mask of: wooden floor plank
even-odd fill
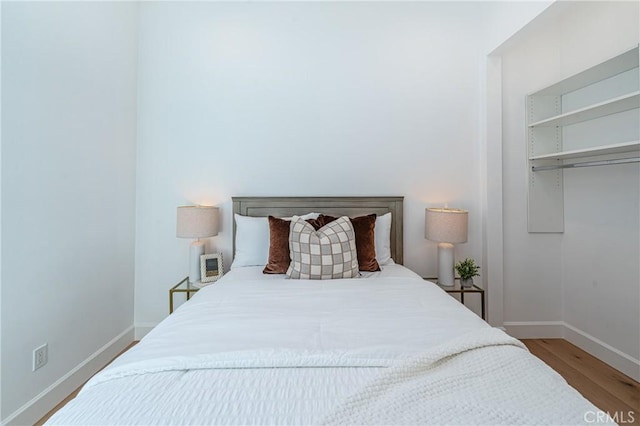
[[[573,387],[579,391],[585,398],[604,411],[627,411],[632,408],[608,392],[603,390],[601,386],[585,376],[572,366],[568,364],[546,348],[545,346],[537,342],[525,342],[530,351],[556,371]]]
[[[562,340],[560,339],[528,339],[523,341],[530,351],[557,372],[573,387],[597,407],[613,416],[621,423],[633,425],[640,425],[640,411],[637,406],[628,404],[624,401],[634,401],[637,396],[632,394],[637,391],[635,386],[631,386],[628,395],[621,399],[606,389],[617,388],[611,384],[615,379],[607,377],[605,373],[591,374],[591,378],[579,370],[584,366],[578,367],[576,363],[571,357],[564,359],[555,353],[556,347],[564,347],[564,345],[550,343],[551,340]],[[606,370],[607,365],[601,361],[592,362],[591,369]],[[576,347],[572,352],[583,358],[589,354]],[[599,380],[593,380],[594,375]],[[626,378],[632,382],[631,378]]]
[[[52,416],[59,410],[63,407],[70,401],[75,398],[86,382],[79,387],[64,399],[35,424],[35,426],[41,426]],[[133,341],[106,365],[99,371],[105,368],[118,357],[125,352],[137,344],[140,341]]]
[[[572,344],[564,339],[539,339],[539,343],[550,350],[554,355],[568,363],[587,377],[599,384],[610,393],[637,410],[640,409],[640,384],[622,373],[606,364]]]

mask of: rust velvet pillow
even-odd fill
[[[371,215],[362,216],[350,219],[355,232],[355,236],[358,262],[360,271],[374,272],[381,270],[376,258],[375,243],[375,233],[374,233],[376,218],[376,214],[369,214]],[[337,219],[336,217],[321,215],[316,220],[321,227]]]
[[[289,244],[290,224],[289,220],[268,216],[270,239],[268,262],[263,271],[264,274],[286,274],[288,268],[290,264],[290,251]],[[320,227],[318,219],[309,219],[305,220],[315,228],[317,231]]]

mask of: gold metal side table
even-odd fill
[[[485,290],[481,288],[474,284],[470,287],[466,288],[461,286],[459,278],[455,278],[454,286],[444,286],[437,283],[437,277],[422,277],[426,280],[431,281],[435,283],[446,292],[450,294],[460,294],[460,301],[464,306],[465,300],[465,294],[472,293],[480,294],[481,298],[481,318],[486,321],[485,314]]]
[[[185,278],[175,285],[169,290],[169,308],[170,314],[173,313],[174,307],[174,295],[177,293],[186,293],[187,300],[190,300],[191,294],[197,292],[201,288],[194,286],[194,284],[189,282],[188,277]]]

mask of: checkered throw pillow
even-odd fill
[[[354,229],[348,217],[341,217],[316,231],[310,224],[294,215],[290,225],[289,243],[291,260],[287,273],[288,278],[299,279],[327,279],[350,278],[359,277],[359,272]]]

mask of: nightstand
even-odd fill
[[[465,294],[473,293],[480,294],[481,300],[481,317],[484,321],[485,317],[485,290],[479,287],[474,284],[472,287],[466,288],[462,287],[460,283],[459,278],[455,278],[454,286],[444,286],[437,283],[437,277],[422,277],[426,280],[432,281],[445,291],[450,294],[460,294],[460,301],[464,306],[465,300]]]
[[[175,285],[169,290],[169,306],[170,314],[173,313],[174,307],[174,295],[177,293],[186,293],[187,300],[190,300],[191,294],[196,292],[200,290],[200,288],[195,286],[193,283],[189,283],[188,277],[185,278]]]

